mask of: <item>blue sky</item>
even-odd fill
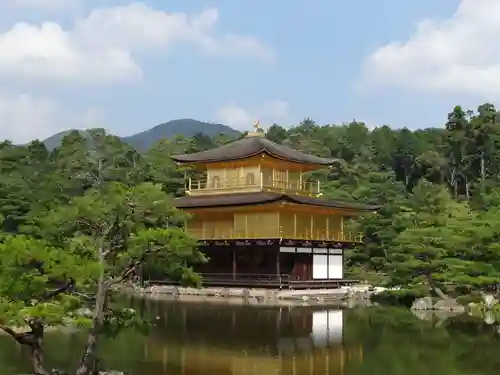
[[[309,117],[322,124],[361,120],[372,126],[384,124],[412,128],[442,126],[448,113],[456,103],[472,108],[485,101],[497,103],[500,88],[500,56],[500,46],[495,45],[500,36],[500,2],[496,0],[426,0],[412,1],[390,0],[330,0],[261,2],[242,0],[145,0],[141,2],[94,0],[3,0],[0,9],[0,126],[5,138],[19,141],[48,136],[64,128],[100,126],[120,135],[130,135],[171,119],[187,118],[226,123],[239,129],[249,129],[254,118],[260,118],[264,125],[274,122],[289,126]]]

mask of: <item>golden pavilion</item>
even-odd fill
[[[363,242],[363,234],[344,231],[344,220],[366,213],[373,212],[379,207],[368,205],[335,201],[322,198],[320,182],[307,180],[308,172],[328,167],[339,161],[306,154],[268,140],[257,122],[256,130],[241,139],[217,148],[196,153],[172,156],[177,163],[188,166],[199,172],[205,178],[196,180],[187,178],[186,196],[175,199],[175,206],[192,215],[186,224],[186,230],[198,238],[209,261],[198,269],[205,285],[265,285],[310,287],[344,280],[344,251]]]

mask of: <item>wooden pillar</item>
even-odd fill
[[[231,327],[232,338],[234,338],[236,330],[237,324],[236,314],[234,309],[232,309]]]
[[[236,260],[236,248],[234,247],[232,247],[232,277],[234,281],[236,278],[237,267]]]
[[[276,253],[276,275],[278,279],[280,282],[281,284],[281,279],[280,274],[281,276],[280,267],[280,247],[278,246]]]
[[[314,239],[314,214],[311,213],[310,222],[310,235],[309,239]]]
[[[330,229],[329,216],[327,216],[326,219],[326,238],[329,242],[330,238]]]
[[[297,214],[294,214],[294,239],[298,239],[299,237],[297,231]]]

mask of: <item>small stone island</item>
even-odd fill
[[[217,148],[192,154],[174,155],[173,159],[179,164],[190,167],[201,179],[187,178],[186,196],[173,200],[176,207],[192,215],[185,229],[200,240],[200,246],[210,261],[194,269],[201,275],[203,286],[212,287],[258,287],[296,289],[329,288],[349,282],[344,277],[344,252],[363,241],[363,234],[344,231],[344,219],[375,211],[378,207],[374,206],[323,199],[319,181],[311,181],[306,177],[308,173],[322,168],[326,168],[339,161],[305,154],[289,147],[271,142],[257,121],[254,125],[255,130],[241,139]]]

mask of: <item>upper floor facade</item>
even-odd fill
[[[202,178],[188,178],[186,185],[186,194],[191,195],[208,195],[270,191],[312,196],[321,196],[321,187],[319,181],[309,181],[307,177],[310,171],[330,166],[336,160],[307,155],[283,145],[279,145],[265,138],[264,134],[254,133],[249,136],[216,149],[190,154],[173,156],[174,160],[185,165],[189,165],[201,172]]]
[[[321,195],[321,187],[319,181],[308,181],[305,172],[287,167],[287,163],[263,163],[251,165],[236,165],[229,163],[225,165],[212,166],[208,166],[204,173],[204,177],[200,179],[188,178],[186,185],[186,191],[188,195],[202,195],[255,192],[262,191],[272,191],[313,196],[317,196]]]

